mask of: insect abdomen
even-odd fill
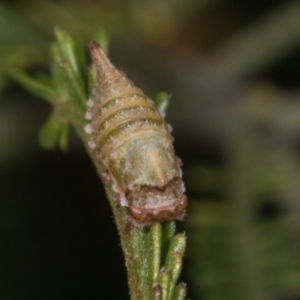
[[[92,57],[97,71],[97,83],[92,100],[88,102],[90,109],[86,115],[91,121],[86,130],[91,134],[90,145],[114,183],[115,191],[120,194],[120,205],[129,207],[129,212],[134,225],[141,226],[172,219],[182,219],[185,213],[185,208],[188,200],[184,194],[184,187],[181,177],[181,172],[178,160],[174,153],[171,136],[166,123],[151,101],[139,89],[111,64],[98,44],[94,42],[90,45]]]

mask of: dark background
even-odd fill
[[[43,150],[38,143],[38,133],[52,109],[46,102],[32,95],[10,79],[9,72],[18,66],[31,74],[48,73],[50,46],[54,39],[53,28],[58,26],[76,37],[86,45],[98,29],[105,29],[110,39],[110,56],[115,65],[125,71],[131,79],[151,97],[162,90],[172,94],[171,105],[167,113],[167,121],[173,126],[176,152],[184,163],[183,169],[190,203],[186,222],[179,224],[180,230],[187,232],[188,242],[182,280],[188,283],[188,298],[211,300],[239,299],[260,300],[300,300],[300,159],[300,1],[252,1],[161,1],[157,0],[147,1],[30,1],[0,1],[0,249],[0,298],[10,300],[17,299],[128,299],[126,273],[120,244],[111,211],[101,183],[79,139],[73,132],[67,152]]]

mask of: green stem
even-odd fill
[[[175,222],[156,223],[148,227],[138,228],[133,226],[129,221],[128,208],[116,205],[117,195],[109,183],[103,180],[104,185],[114,216],[119,233],[126,263],[131,300],[138,300],[183,299],[181,295],[185,295],[185,289],[183,284],[176,286],[179,274],[181,269],[183,253],[185,248],[185,237],[181,234],[175,235]],[[57,42],[52,46],[52,70],[51,87],[33,79],[22,73],[13,77],[30,90],[49,101],[53,104],[54,110],[42,132],[43,145],[52,148],[57,144],[65,149],[68,132],[67,124],[72,124],[83,142],[90,157],[94,164],[99,175],[103,179],[103,167],[88,145],[89,137],[85,131],[86,121],[84,117],[86,110],[86,81],[81,75],[86,68],[82,63],[82,59],[77,54],[83,52],[70,36],[61,30],[56,29]],[[166,96],[159,102],[162,112],[166,106]],[[89,75],[93,80],[93,71]],[[162,265],[166,259],[166,266]]]

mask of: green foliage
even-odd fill
[[[154,101],[155,105],[159,111],[162,115],[163,116],[164,116],[168,108],[170,100],[170,95],[164,92],[160,92],[155,96]]]
[[[185,296],[185,284],[177,284],[181,270],[186,240],[184,234],[175,234],[175,222],[167,222],[163,224],[155,224],[148,228],[136,228],[132,226],[128,229],[128,211],[123,207],[116,207],[113,200],[115,196],[113,189],[108,183],[104,183],[114,212],[116,221],[120,234],[128,272],[131,299],[140,300],[183,300]],[[52,148],[58,145],[63,150],[67,147],[69,124],[73,125],[87,148],[88,139],[84,129],[86,122],[84,118],[86,110],[86,102],[88,98],[87,85],[91,91],[95,78],[93,68],[89,73],[89,84],[83,75],[87,69],[84,54],[84,48],[69,35],[60,29],[55,29],[56,41],[52,47],[52,59],[51,78],[40,77],[32,78],[17,69],[10,75],[16,80],[33,93],[50,102],[53,107],[53,111],[41,131],[40,141],[43,147]],[[97,36],[98,41],[107,48],[108,44],[105,34],[101,31]],[[89,153],[100,175],[102,167],[93,153]],[[159,108],[166,110],[165,94],[160,94]]]
[[[134,261],[133,266],[137,274],[136,278],[130,277],[130,281],[132,281],[135,294],[131,293],[133,299],[153,299],[155,294],[155,299],[166,300],[184,299],[185,295],[185,286],[182,284],[177,285],[178,278],[180,274],[182,266],[182,260],[185,250],[186,239],[184,235],[178,234],[170,236],[170,228],[175,228],[174,222],[167,222],[162,225],[157,223],[148,228],[140,229],[136,228],[132,228],[130,237],[126,242],[126,250],[130,259]],[[162,249],[162,245],[167,245],[167,251],[166,256],[163,255]],[[182,291],[179,294],[178,290]]]
[[[62,124],[56,119],[54,114],[51,114],[46,122],[42,128],[40,132],[40,142],[41,146],[47,149],[52,149],[57,145],[63,150],[67,149],[69,125],[63,124]]]
[[[84,114],[86,110],[87,88],[86,80],[83,75],[85,71],[86,65],[84,52],[84,48],[72,37],[59,29],[55,29],[57,41],[52,47],[52,51],[51,77],[40,75],[34,78],[27,75],[22,70],[14,69],[9,75],[19,82],[31,92],[51,103],[53,107],[53,110],[47,121],[41,131],[40,138],[41,145],[46,148],[53,148],[58,146],[62,149],[66,149],[67,145],[69,129],[69,124],[75,126],[78,131],[83,132],[81,127],[85,123]]]

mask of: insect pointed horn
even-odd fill
[[[102,71],[108,68],[114,68],[113,64],[110,61],[103,50],[101,46],[98,42],[94,41],[91,41],[89,44],[89,48],[91,55],[92,58],[95,65],[98,70]]]

